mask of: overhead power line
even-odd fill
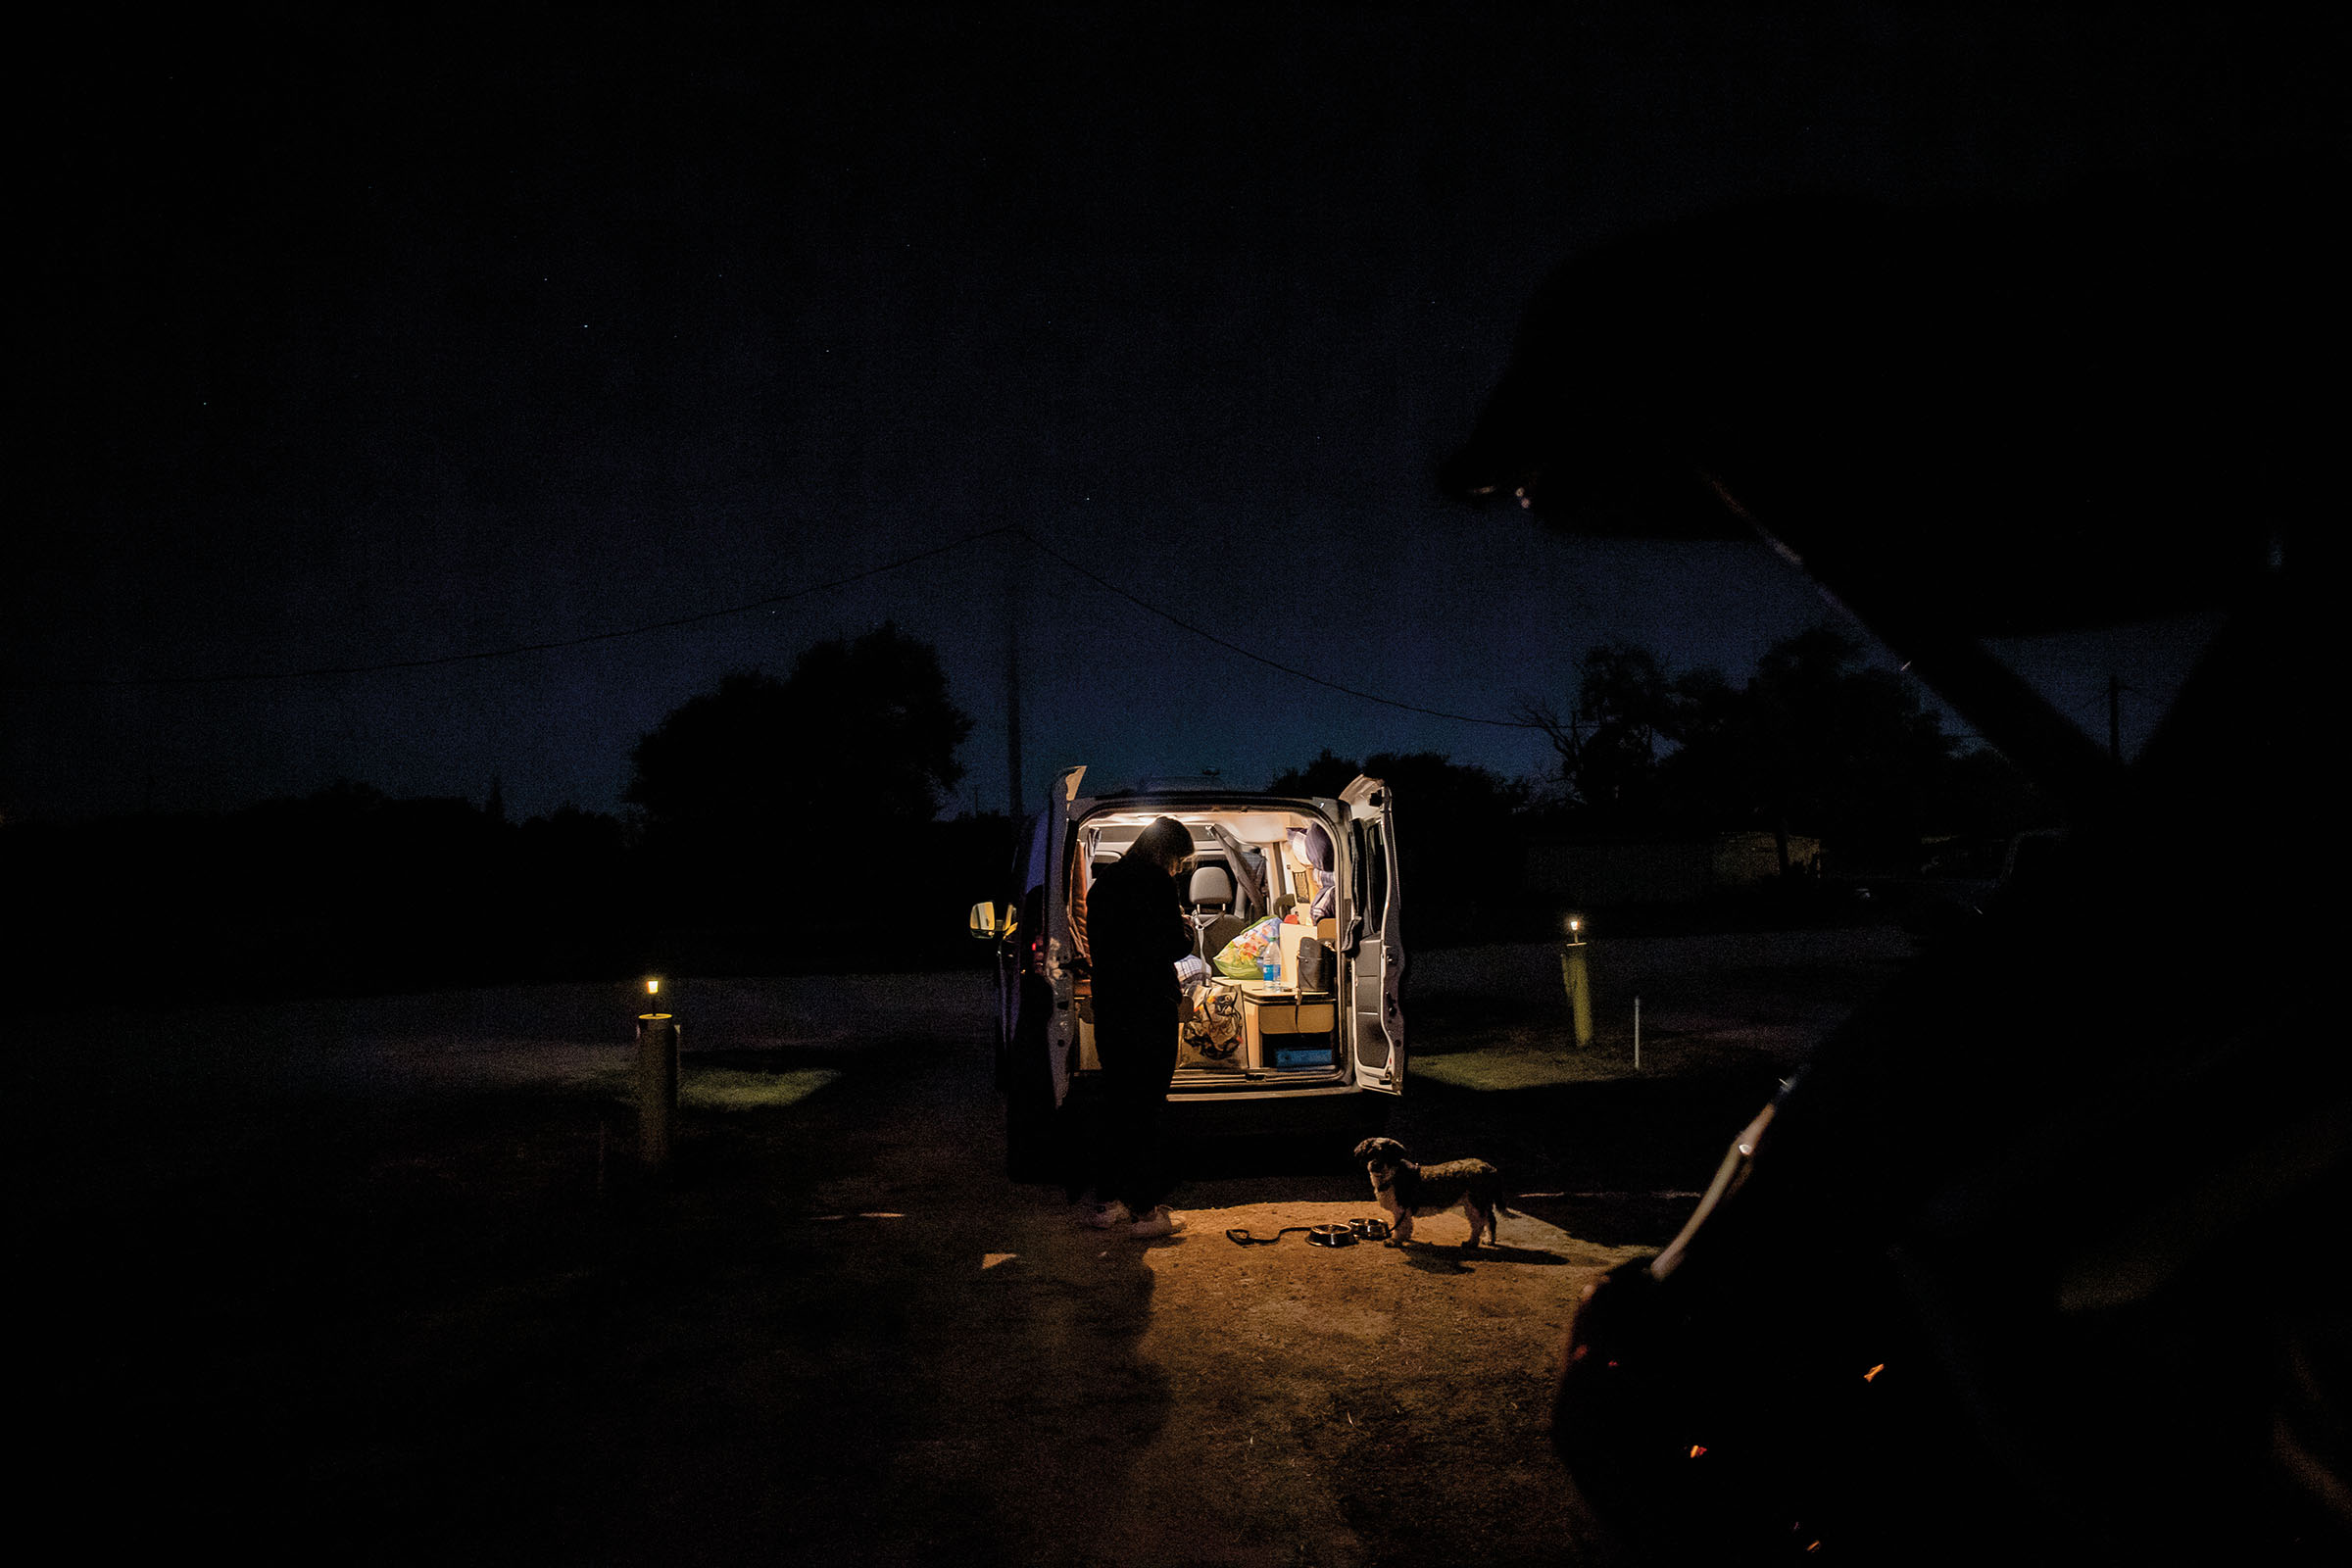
[[[842,576],[722,608],[569,637],[412,659],[262,670],[123,677],[94,676],[4,681],[0,684],[25,689],[103,689],[246,684],[402,671],[498,660],[631,638],[743,614],[848,586],[926,562],[994,538],[1012,536],[1102,589],[1186,632],[1273,670],[1362,701],[1449,721],[1514,729],[1541,729],[1530,721],[1464,714],[1409,703],[1338,682],[1259,653],[1183,617],[1114,582],[1017,524],[1002,524]]]
[[[403,670],[493,660],[646,635],[744,613],[846,586],[933,559],[985,539],[1021,531],[1011,525],[1001,525],[841,577],[716,610],[566,638],[409,660],[263,671],[119,678],[91,677],[9,682],[21,686],[95,688],[220,684],[272,681]]]
[[[562,650],[657,633],[742,614],[849,586],[920,564],[994,538],[1012,536],[1096,586],[1188,633],[1277,672],[1361,701],[1447,721],[1534,731],[1545,727],[1532,721],[1466,714],[1402,701],[1336,681],[1267,656],[1188,619],[1118,584],[1016,523],[980,530],[852,573],[727,607],[569,637],[415,659],[266,670],[130,677],[0,678],[0,689],[92,689],[195,686],[269,682],[421,669]],[[1956,738],[1983,740],[1971,731],[1957,730]]]
[[[1017,527],[1012,530],[1041,553],[1102,588],[1186,631],[1260,664],[1304,681],[1365,701],[1412,712],[1466,723],[1519,729],[1538,729],[1544,726],[1527,721],[1468,715],[1402,702],[1351,687],[1266,657],[1190,621],[1127,590],[1054,548],[1027,531]]]

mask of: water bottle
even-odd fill
[[[1260,962],[1264,983],[1269,987],[1277,986],[1280,982],[1282,969],[1278,948],[1270,943],[1267,948],[1261,952]]]

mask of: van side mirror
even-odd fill
[[[1010,909],[1008,906],[1003,910],[1004,922],[1001,926],[999,906],[989,901],[973,905],[969,916],[969,929],[971,937],[981,940],[996,940],[1010,933]]]

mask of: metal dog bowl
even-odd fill
[[[1267,1246],[1294,1232],[1305,1232],[1309,1244],[1334,1248],[1350,1246],[1360,1239],[1385,1240],[1392,1234],[1386,1221],[1373,1218],[1359,1218],[1348,1222],[1285,1227],[1268,1237],[1256,1237],[1245,1228],[1233,1228],[1226,1231],[1228,1239],[1241,1246]]]

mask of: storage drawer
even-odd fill
[[[1336,1002],[1324,996],[1299,997],[1295,993],[1246,989],[1242,995],[1246,1064],[1256,1069],[1326,1067],[1334,1063]]]

